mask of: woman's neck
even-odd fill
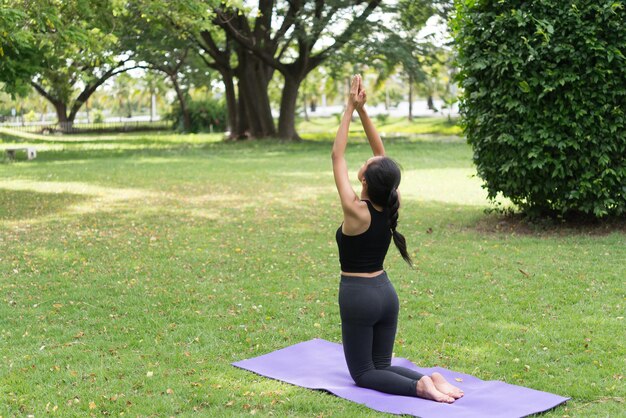
[[[371,201],[371,200],[367,194],[366,192],[362,191],[361,193],[361,197],[360,197],[362,201],[365,200],[370,201],[372,205],[378,212],[382,212],[384,209],[382,206],[378,205]]]

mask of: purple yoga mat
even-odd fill
[[[465,396],[452,404],[444,404],[417,398],[385,394],[373,390],[357,387],[349,375],[341,345],[321,339],[313,339],[257,357],[232,363],[237,367],[251,371],[264,376],[307,388],[325,390],[345,399],[361,404],[378,411],[396,414],[407,414],[427,418],[433,417],[460,418],[486,418],[521,417],[545,411],[565,402],[570,399],[556,395],[498,381],[484,381],[472,376],[439,368],[419,368],[405,358],[394,358],[391,364],[416,370],[425,375],[429,375],[436,371],[440,373],[450,382],[465,391]]]

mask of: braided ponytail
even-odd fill
[[[400,168],[395,161],[387,157],[371,162],[364,174],[368,187],[368,194],[370,199],[375,203],[386,208],[388,212],[389,220],[389,226],[391,230],[394,243],[400,252],[403,259],[411,266],[413,266],[411,258],[407,251],[406,240],[404,236],[396,230],[398,222],[398,212],[400,204],[397,189],[400,183],[401,175]]]
[[[388,202],[389,224],[391,230],[394,243],[404,260],[411,266],[413,266],[412,260],[407,250],[406,241],[405,237],[401,233],[396,230],[398,221],[399,198],[396,188],[393,188],[389,194]]]

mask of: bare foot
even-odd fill
[[[434,372],[431,376],[432,381],[436,389],[441,392],[455,399],[458,399],[464,396],[464,392],[457,387],[450,384],[440,373]]]
[[[436,388],[434,383],[432,379],[428,376],[423,376],[417,383],[416,391],[418,397],[444,403],[453,403],[455,399],[447,394],[441,392]]]

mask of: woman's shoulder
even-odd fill
[[[344,234],[349,235],[357,235],[367,230],[371,223],[371,215],[369,207],[369,202],[364,200],[360,200],[355,203],[354,211],[349,214],[344,214],[344,221],[342,229]]]
[[[365,203],[371,215],[371,211],[373,211],[376,213],[382,213],[384,212],[384,208],[376,205],[369,200],[364,200],[366,199],[362,200],[360,201]]]

